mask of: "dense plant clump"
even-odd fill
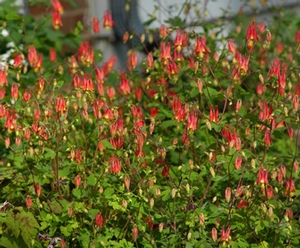
[[[0,199],[1,247],[230,247],[297,247],[300,241],[299,218],[300,211],[298,149],[294,142],[298,135],[300,82],[299,64],[300,18],[281,9],[276,9],[274,21],[269,26],[246,17],[237,16],[234,22],[237,26],[225,37],[220,34],[224,27],[220,24],[204,23],[202,32],[188,31],[183,20],[171,19],[159,29],[160,41],[156,41],[159,48],[149,53],[142,62],[133,48],[128,55],[127,68],[118,72],[113,70],[116,59],[113,55],[108,61],[101,62],[101,52],[95,50],[89,43],[78,38],[83,27],[80,22],[72,34],[64,35],[57,30],[63,25],[61,18],[63,8],[59,0],[52,0],[52,16],[33,21],[32,17],[19,15],[9,2],[1,9],[1,44],[11,44],[0,71],[0,186]],[[96,33],[101,32],[100,25],[110,30],[115,24],[110,11],[105,11],[103,20],[91,18],[91,29]],[[65,43],[77,50],[69,55],[63,53],[62,48]],[[124,33],[124,42],[129,42],[135,34]],[[184,9],[187,15],[191,9],[185,4]]]

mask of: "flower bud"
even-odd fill
[[[103,227],[104,225],[104,219],[101,212],[98,212],[95,217],[95,222],[98,227]]]
[[[42,189],[38,182],[36,183],[35,184],[34,189],[37,196],[39,197],[41,195],[42,191]]]
[[[130,191],[130,178],[126,177],[124,177],[124,184],[128,191]]]
[[[203,213],[200,213],[199,217],[200,225],[201,226],[205,225],[205,217]]]
[[[124,198],[122,201],[122,206],[126,209],[128,204],[126,200]]]
[[[79,173],[75,178],[74,181],[75,186],[78,187],[80,186],[81,182],[81,177]]]
[[[237,113],[239,111],[242,105],[242,100],[240,99],[238,99],[236,103],[236,107],[235,108]]]
[[[32,205],[32,200],[31,196],[27,195],[26,200],[26,205],[29,209]]]
[[[73,214],[73,209],[74,208],[70,207],[68,209],[68,215],[70,218]]]
[[[160,189],[156,189],[156,196],[159,196],[161,193]]]
[[[137,227],[137,226],[134,226],[132,229],[132,237],[135,242],[138,237],[138,233],[139,231]]]
[[[227,203],[229,203],[231,199],[231,194],[232,192],[230,187],[227,187],[225,190],[225,199]]]
[[[212,228],[211,236],[213,241],[216,242],[217,240],[217,229],[216,228]]]
[[[152,209],[154,205],[154,198],[151,198],[149,203],[150,207],[150,209]]]

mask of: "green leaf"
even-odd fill
[[[244,116],[247,114],[247,111],[245,107],[243,106],[241,106],[240,110],[238,112],[239,115],[243,117]]]
[[[59,170],[59,174],[58,172],[59,178],[61,178],[67,176],[70,174],[70,167],[68,166],[63,169],[64,170]]]
[[[169,118],[173,118],[174,116],[172,112],[168,110],[164,109],[166,108],[161,107],[160,109],[159,107],[159,113],[162,114],[164,114],[162,115]]]
[[[82,193],[81,195],[81,189],[79,188],[75,188],[73,191],[73,195],[77,198],[81,198]]]
[[[2,236],[0,239],[0,241],[1,247],[10,248],[17,248],[19,247],[13,239],[14,238],[10,237]]]
[[[192,98],[199,94],[199,89],[196,88],[194,89],[190,92],[190,97]]]
[[[21,16],[16,12],[11,12],[9,13],[4,17],[8,20],[15,20],[13,21],[17,20],[20,20],[21,18]]]
[[[9,230],[11,230],[13,234],[16,238],[18,238],[20,233],[19,223],[14,221],[16,220],[15,219],[12,212],[10,211],[9,211],[6,218],[6,224]]]
[[[171,126],[174,126],[176,124],[176,120],[166,120],[168,121],[163,121],[161,124],[161,125],[163,128],[167,128]]]
[[[45,152],[44,157],[46,159],[54,159],[56,155],[56,153],[52,150],[46,147],[44,148]]]
[[[104,196],[108,199],[112,198],[112,197],[114,193],[114,189],[112,188],[107,188],[104,192]]]
[[[31,243],[32,239],[34,239],[37,234],[38,230],[36,229],[39,228],[39,224],[38,223],[31,212],[28,212],[22,211],[16,215],[15,222],[18,223],[21,231],[21,235],[24,241],[28,247],[31,247]]]
[[[63,235],[67,237],[71,235],[71,234],[68,229],[68,225],[67,227],[63,226],[60,226],[60,231],[61,231]]]
[[[109,149],[113,149],[113,146],[112,145],[109,141],[105,140],[100,141],[102,142],[103,147]]]
[[[87,179],[87,184],[91,186],[95,186],[95,185],[97,181],[96,177],[92,174],[93,175],[90,175]]]

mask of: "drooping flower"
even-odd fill
[[[56,51],[54,47],[51,47],[49,52],[50,60],[51,62],[55,62],[56,60]]]
[[[185,32],[184,30],[177,30],[176,33],[176,35],[174,43],[175,48],[177,51],[181,51],[186,45],[187,47],[188,41],[188,36]]]
[[[203,59],[205,55],[207,55],[210,51],[210,50],[206,45],[206,37],[197,37],[196,40],[194,47],[194,51],[195,55],[196,55],[202,59]]]
[[[231,231],[231,227],[228,227],[226,231],[225,232],[225,227],[224,225],[221,231],[221,236],[219,240],[219,242],[223,244],[224,245],[229,243],[231,239],[230,233]]]
[[[257,32],[256,23],[254,22],[250,23],[249,23],[247,30],[246,37],[247,42],[247,46],[248,50],[251,50],[254,46],[257,41],[259,41],[259,39],[257,35]]]
[[[98,227],[103,227],[104,225],[104,220],[103,216],[101,212],[98,212],[95,217],[95,222]]]
[[[100,23],[97,17],[93,17],[93,30],[95,34],[96,32],[96,34],[100,32]]]
[[[122,165],[120,160],[115,156],[113,156],[108,160],[108,164],[110,165],[109,171],[110,170],[112,173],[117,174],[121,171],[121,165]]]
[[[52,10],[52,25],[55,30],[61,29],[59,28],[62,26],[63,26],[60,13],[59,12],[54,10],[53,12]]]
[[[51,5],[52,3],[53,10],[59,12],[61,14],[63,14],[63,8],[59,0],[51,0]]]
[[[108,12],[110,11],[106,10],[104,16],[104,18],[103,27],[107,29],[105,30],[110,30],[112,27],[116,25],[112,18],[112,11]]]
[[[256,184],[258,185],[260,184],[262,188],[265,188],[265,184],[266,186],[269,182],[268,179],[268,170],[266,168],[262,167],[261,167],[258,172],[258,174]]]

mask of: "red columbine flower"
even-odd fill
[[[103,227],[104,225],[104,219],[101,212],[98,212],[95,217],[95,222],[98,227]]]
[[[170,166],[171,165],[165,165],[162,171],[162,176],[166,177],[169,176]]]
[[[1,88],[0,86],[0,100],[4,99],[6,93],[6,89],[5,88]]]
[[[108,72],[114,68],[115,63],[117,59],[117,57],[112,55],[111,57],[110,55],[110,57],[106,63]]]
[[[184,30],[177,30],[176,33],[175,42],[174,40],[174,45],[176,50],[181,51],[186,45],[187,47],[188,41],[188,36],[185,32]]]
[[[265,93],[266,91],[266,87],[260,82],[258,82],[256,89],[256,91],[257,95],[261,95]]]
[[[22,62],[23,58],[23,55],[22,54],[18,54],[14,56],[14,66],[15,68],[19,66]]]
[[[132,116],[139,119],[143,117],[143,113],[141,108],[140,107],[136,105],[132,105],[131,112]]]
[[[259,41],[259,39],[257,35],[256,24],[255,22],[251,22],[253,23],[249,23],[247,30],[246,37],[247,43],[247,47],[249,50],[253,48],[255,44],[255,42]]]
[[[237,170],[239,170],[241,168],[242,162],[242,157],[241,156],[237,156],[235,160],[234,168]]]
[[[34,189],[37,196],[40,196],[42,192],[42,189],[38,182],[36,184],[35,182]]]
[[[261,188],[265,188],[265,184],[266,186],[269,182],[268,181],[268,170],[265,168],[261,167],[258,172],[257,180],[256,182],[257,186],[259,184],[261,184]]]
[[[100,32],[100,25],[99,21],[97,17],[93,17],[93,30],[95,34],[96,32],[96,34]]]
[[[38,55],[36,50],[34,46],[35,45],[30,45],[28,48],[28,59],[30,66],[34,67],[34,66],[36,63],[38,59]]]
[[[168,37],[169,33],[169,31],[167,27],[166,26],[162,24],[159,29],[159,35],[161,39],[164,39]]]
[[[110,30],[114,25],[115,27],[115,23],[112,18],[112,11],[108,12],[106,9],[104,16],[104,20],[103,25],[104,28],[105,26],[106,30]]]
[[[113,87],[109,86],[106,88],[107,95],[110,100],[112,100],[115,96],[115,89]]]
[[[262,121],[271,120],[273,118],[272,115],[273,111],[272,106],[268,106],[268,103],[266,102],[264,103],[259,103],[259,107],[261,111],[260,112],[258,118]]]
[[[121,80],[119,87],[120,92],[124,95],[130,94],[131,91],[129,83],[129,80],[126,73],[123,71],[121,71],[120,74],[120,82]]]
[[[264,142],[266,146],[270,146],[271,144],[271,133],[269,128],[267,128],[264,136]]]
[[[40,119],[41,112],[40,111],[39,107],[38,107],[34,109],[34,120],[37,121]]]
[[[140,88],[135,88],[134,91],[135,97],[139,102],[142,98],[143,94],[143,90]]]
[[[153,107],[151,108],[150,109],[150,115],[152,118],[156,118],[155,117],[159,112],[158,108],[154,107]]]
[[[198,38],[197,36],[196,41],[196,42],[194,46],[195,47],[194,50],[195,55],[196,55],[202,59],[203,59],[205,55],[207,55],[210,51],[208,47],[206,45],[206,39],[207,38],[203,37]]]
[[[26,200],[26,205],[29,209],[32,205],[32,200],[31,196],[27,195]]]
[[[122,165],[120,160],[115,156],[111,157],[108,161],[109,166],[110,164],[110,170],[112,173],[117,174],[121,171],[121,165]]]
[[[52,13],[52,25],[55,30],[61,29],[59,28],[62,26],[63,26],[60,13],[59,12],[54,10]]]
[[[63,8],[60,2],[58,1],[60,0],[51,0],[51,5],[52,3],[53,10],[59,12],[61,15],[63,12]]]
[[[280,61],[278,57],[275,57],[275,58],[272,64],[270,70],[268,79],[269,77],[269,80],[272,76],[279,77],[280,73]]]
[[[177,74],[178,70],[177,64],[174,62],[176,61],[170,60],[167,62],[167,68],[168,76],[171,77],[172,75]]]
[[[248,66],[250,59],[249,55],[248,57],[246,57],[240,56],[239,59],[239,68],[238,66],[241,77],[242,76],[243,76],[247,74],[248,70]]]
[[[218,106],[210,106],[210,113],[209,120],[216,123],[218,122]]]
[[[93,47],[91,47],[87,41],[83,41],[80,45],[79,49],[78,50],[78,58],[83,64],[84,65],[88,67],[93,63],[94,59],[94,51]]]
[[[168,41],[167,43],[163,42],[162,42],[160,46],[160,59],[164,65],[165,64],[166,64],[169,59],[171,59],[171,45]]]
[[[74,183],[76,187],[79,187],[81,183],[81,176],[79,173],[74,179]]]
[[[288,178],[286,181],[286,187],[285,194],[291,196],[293,196],[296,190],[294,183],[294,180],[292,178]]]
[[[186,106],[185,104],[181,104],[181,105],[175,115],[174,118],[176,120],[179,122],[183,121],[186,117]]]
[[[137,65],[138,60],[137,53],[134,51],[132,51],[129,56],[127,62],[127,67],[130,72],[133,68],[134,70]]]
[[[63,95],[62,96],[61,94],[57,96],[56,103],[56,112],[60,112],[61,113],[66,111],[66,102]]]
[[[51,47],[49,52],[50,60],[51,62],[55,62],[56,60],[56,52],[55,48]]]
[[[221,233],[221,238],[220,236],[219,242],[223,244],[224,245],[229,243],[231,239],[230,234],[231,230],[231,226],[230,228],[229,226],[225,232],[225,226],[223,226]]]
[[[0,88],[3,87],[4,83],[7,87],[8,85],[8,83],[6,75],[6,71],[1,69],[0,70]]]
[[[195,131],[197,127],[198,115],[193,111],[191,112],[189,112],[188,115],[187,128],[187,130],[190,130],[191,132]]]
[[[283,69],[282,72],[279,74],[278,79],[278,87],[283,89],[283,93],[286,86],[286,73]]]
[[[154,64],[153,54],[150,52],[149,54],[148,52],[147,58],[148,66],[150,69],[153,68]]]
[[[69,70],[70,74],[75,74],[77,70],[78,66],[79,67],[76,59],[75,56],[70,56],[72,57],[68,58],[69,64]]]
[[[81,86],[83,90],[88,91],[94,91],[94,87],[93,82],[91,78],[85,74],[84,76],[83,83]]]
[[[228,49],[229,53],[234,54],[236,53],[236,48],[234,43],[232,39],[229,39],[228,42]]]
[[[13,83],[11,87],[11,99],[13,100],[17,100],[18,98],[18,84],[14,83]]]
[[[3,105],[0,105],[0,118],[4,118],[6,115],[6,110],[5,105],[1,104]]]
[[[184,59],[183,55],[180,51],[176,50],[175,50],[173,55],[174,61],[180,62],[185,60]]]

